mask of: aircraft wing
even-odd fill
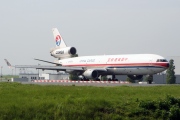
[[[91,69],[96,70],[100,72],[105,72],[108,70],[105,68],[94,68],[80,67],[72,67],[62,66],[62,64],[52,62],[40,59],[36,59],[36,58],[34,59],[40,61],[44,62],[59,65],[57,66],[39,66],[35,67],[36,69],[49,70],[65,71],[70,71],[68,70],[73,71],[84,71],[88,69]]]
[[[40,61],[53,64],[60,65],[61,67],[61,64],[57,63],[44,60],[34,58],[34,60]]]
[[[15,65],[15,68],[32,68],[46,70],[51,70],[64,71],[72,70],[77,71],[83,71],[84,70],[83,67],[71,67],[57,66],[49,66],[35,65]]]
[[[12,67],[15,67],[13,66],[12,66],[8,60],[6,59],[4,59],[7,65],[7,66],[11,68]]]
[[[89,68],[80,67],[73,67],[59,66],[49,66],[35,65],[16,65],[15,68],[32,68],[46,70],[50,70],[63,71],[67,72],[66,71],[68,72],[69,71],[77,71],[82,72],[88,69]],[[94,68],[92,69],[97,71],[98,71],[102,73],[102,72],[106,72],[108,70],[104,68]],[[91,69],[93,68],[90,68]]]
[[[45,70],[49,70],[64,71],[80,71],[82,72],[88,70],[86,69],[91,69],[96,70],[100,72],[105,72],[108,70],[105,68],[93,68],[79,67],[73,67],[61,66],[61,64],[47,61],[39,59],[34,59],[36,60],[49,63],[58,65],[60,66],[50,66],[36,65],[16,65],[12,67],[19,68],[32,68]],[[8,66],[12,66],[11,65],[7,59],[4,59]]]

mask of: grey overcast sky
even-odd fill
[[[180,12],[180,0],[87,0],[15,0],[0,0],[0,59],[0,66],[3,66],[3,74],[11,74],[11,70],[5,65],[4,58],[8,59],[12,65],[27,65],[48,64],[36,61],[32,58],[38,58],[52,61],[56,60],[49,55],[49,50],[55,46],[52,33],[52,28],[57,27],[63,38],[69,46],[73,46],[77,48],[79,56],[90,55],[115,54],[127,54],[150,53],[161,55],[165,57],[172,56],[180,56]]]

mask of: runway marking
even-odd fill
[[[53,82],[67,83],[103,83],[108,84],[106,83],[120,84],[129,84],[129,82],[125,81],[78,81],[64,80],[34,80],[31,82],[39,83],[43,82],[44,83],[50,83],[48,82],[53,83],[51,82],[55,83]]]

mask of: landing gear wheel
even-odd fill
[[[118,81],[118,79],[115,79],[115,81]]]
[[[98,78],[96,78],[96,81],[100,81],[100,79]]]
[[[108,77],[108,81],[111,81],[113,79],[109,78]]]

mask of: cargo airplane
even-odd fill
[[[68,47],[65,43],[60,34],[57,28],[53,28],[53,33],[55,41],[56,47],[50,51],[51,56],[52,56],[59,59],[55,62],[52,62],[44,60],[38,59],[34,59],[36,60],[53,64],[57,65],[55,66],[37,66],[36,69],[49,70],[63,71],[76,74],[81,77],[85,80],[92,79],[98,79],[100,75],[101,76],[108,75],[112,75],[112,80],[117,80],[115,76],[116,75],[126,75],[132,79],[134,79],[132,80],[140,79],[145,75],[151,75],[162,72],[162,71],[166,70],[169,66],[169,62],[163,57],[159,55],[153,54],[133,54],[111,55],[105,55],[93,56],[71,57],[71,56],[76,54],[76,48],[74,47]]]

